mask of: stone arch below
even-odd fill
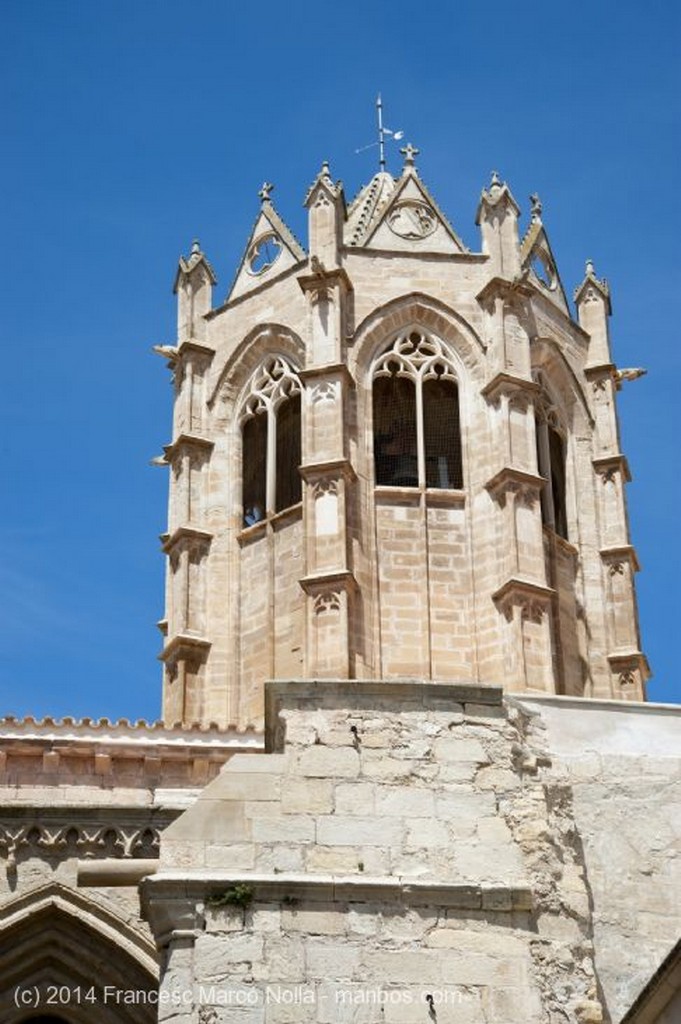
[[[364,378],[379,350],[392,336],[412,326],[417,325],[432,333],[445,343],[468,376],[483,386],[485,374],[485,345],[467,321],[452,309],[436,299],[421,293],[411,293],[390,302],[373,311],[356,330],[353,356],[354,374],[358,381]]]
[[[6,905],[0,914],[0,947],[4,950],[0,972],[0,1018],[4,1024],[30,1024],[40,1019],[67,1024],[152,1024],[156,1019],[155,995],[158,989],[158,965],[153,944],[119,917],[81,893],[54,883],[22,896]],[[39,993],[40,1003],[18,1007],[13,997],[17,987]],[[96,1000],[84,998],[87,992],[95,996]]]
[[[288,327],[273,322],[258,325],[250,331],[237,346],[234,352],[228,357],[215,382],[208,400],[208,405],[213,406],[218,402],[231,405],[236,401],[260,363],[269,355],[280,355],[287,359],[297,371],[304,364],[305,346],[300,337]]]
[[[591,431],[594,426],[593,417],[583,389],[574,371],[567,361],[557,342],[550,338],[536,338],[532,344],[531,356],[533,376],[541,375],[548,394],[554,404],[561,412],[566,429],[575,430],[585,426]]]

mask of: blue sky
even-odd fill
[[[639,590],[644,646],[656,674],[649,691],[653,700],[681,701],[681,679],[671,643],[679,615],[678,313],[678,197],[681,20],[677,3],[536,4],[433,0],[330,4],[153,0],[5,0],[0,58],[4,267],[2,283],[4,389],[0,412],[5,485],[0,511],[0,709],[11,713],[157,718],[160,698],[159,635],[153,623],[162,615],[163,564],[157,537],[165,527],[166,471],[147,465],[169,439],[172,394],[163,361],[149,353],[152,344],[173,342],[175,311],[171,288],[177,258],[198,235],[219,276],[215,300],[223,299],[258,209],[257,190],[265,178],[275,183],[275,204],[297,235],[305,237],[304,194],[324,157],[351,197],[375,169],[375,151],[353,152],[373,139],[375,94],[384,93],[386,123],[420,146],[419,171],[468,245],[479,248],[474,216],[479,193],[494,167],[507,179],[527,216],[528,194],[537,190],[566,291],[580,282],[587,256],[612,285],[614,358],[620,366],[646,366],[649,374],[620,393],[623,446],[635,475],[628,496],[633,538],[643,566]]]

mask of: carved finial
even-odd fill
[[[192,241],[191,252],[192,256],[201,254],[200,241],[196,238]]]
[[[531,208],[531,220],[534,222],[538,222],[541,220],[542,206],[538,193],[534,193],[530,196]]]
[[[419,154],[421,151],[410,143],[406,143],[408,144],[400,149],[400,153],[405,156],[405,162],[404,160],[405,167],[410,167],[414,166],[414,157]]]
[[[492,170],[491,177],[490,188],[500,188],[502,185],[498,172],[496,170]]]
[[[263,203],[270,202],[270,192],[274,189],[274,185],[265,181],[258,193],[259,197]]]
[[[320,176],[322,177],[331,178],[330,171],[330,166],[328,160],[324,160],[321,167]]]
[[[586,276],[595,276],[595,272],[593,260],[587,258],[585,266],[585,272]]]

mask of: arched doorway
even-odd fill
[[[53,883],[19,897],[4,907],[0,919],[0,945],[5,951],[0,968],[0,1018],[4,1024],[153,1024],[157,1018],[155,1000],[158,984],[158,971],[155,952],[151,942],[112,911],[80,892]],[[15,994],[18,988],[37,994],[40,1002],[30,1007],[16,1005]],[[126,1002],[124,994],[134,992],[134,1003]]]

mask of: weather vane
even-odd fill
[[[372,143],[354,150],[358,154],[376,146],[379,146],[379,168],[382,172],[386,169],[385,148],[385,137],[388,136],[397,141],[401,140],[404,135],[403,131],[394,131],[388,128],[383,125],[382,108],[382,101],[380,93],[376,99],[378,134],[378,140]]]

